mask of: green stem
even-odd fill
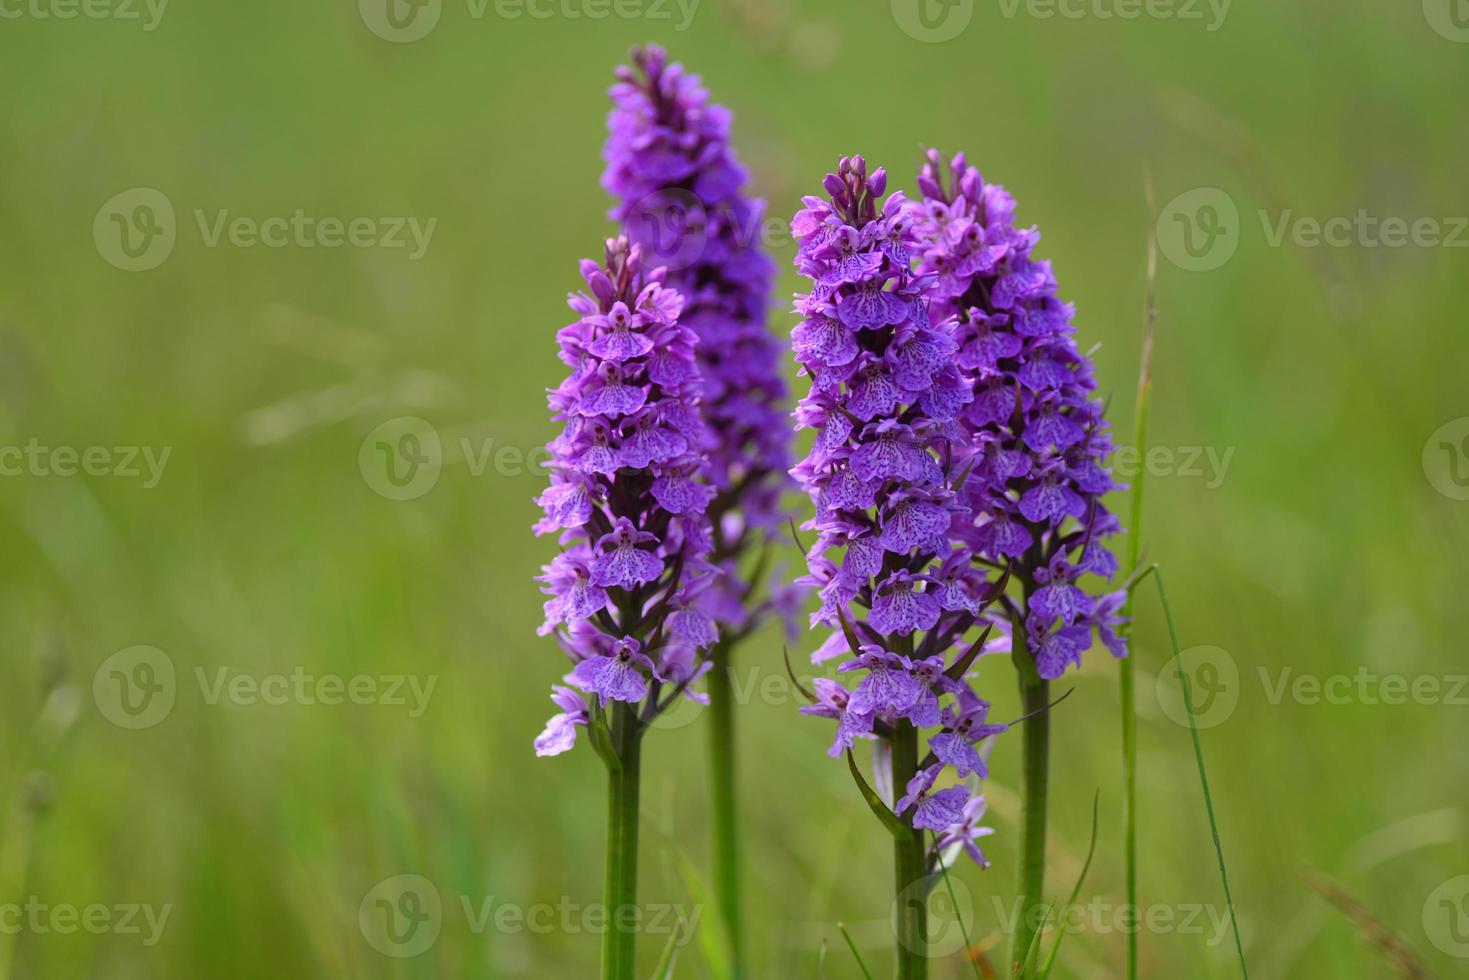
[[[1043,905],[1046,849],[1049,736],[1050,732],[1049,699],[1049,682],[1038,678],[1032,666],[1020,673],[1021,714],[1029,715],[1022,728],[1023,767],[1021,788],[1020,857],[1017,896],[1018,917],[1012,951],[1012,973],[1018,974],[1039,929]]]
[[[713,862],[716,894],[727,945],[732,980],[739,980],[743,975],[741,912],[740,865],[736,780],[736,754],[734,734],[734,694],[730,650],[722,644],[714,648],[713,667],[708,675],[710,750],[709,754],[710,794],[712,814]]]
[[[1137,747],[1134,666],[1134,656],[1130,655],[1119,662],[1122,747],[1124,759],[1124,792],[1123,813],[1124,835],[1125,891],[1127,908],[1135,910],[1137,906],[1136,778]],[[1127,980],[1137,980],[1138,929],[1127,930]],[[1129,597],[1124,615],[1130,615],[1131,598]]]
[[[900,980],[927,980],[926,875],[926,857],[923,830],[914,828],[906,828],[895,834],[895,892],[897,928],[897,975]],[[902,794],[918,768],[918,731],[909,721],[901,720],[895,724],[892,740],[892,779],[894,793]]]
[[[1223,850],[1205,767],[1201,744],[1192,697],[1189,676],[1185,671],[1177,634],[1167,597],[1161,568],[1156,563],[1150,568],[1155,577],[1160,600],[1163,607],[1173,654],[1173,664],[1179,678],[1204,800],[1230,920],[1243,979],[1248,980],[1248,972],[1229,882]]]
[[[1137,755],[1135,681],[1135,654],[1130,653],[1119,663],[1119,683],[1124,779],[1123,821],[1126,906],[1131,909],[1138,909],[1137,878],[1136,775]],[[1148,451],[1148,422],[1151,387],[1151,363],[1154,339],[1156,262],[1157,246],[1155,233],[1149,232],[1143,342],[1137,396],[1134,411],[1133,447],[1145,459]],[[1139,469],[1131,491],[1127,571],[1129,577],[1137,573],[1141,557],[1141,534],[1144,494],[1145,467]],[[1134,929],[1127,932],[1127,980],[1137,980],[1138,930]],[[1123,635],[1130,639],[1135,582],[1121,609]],[[1152,211],[1152,186],[1150,178],[1148,184],[1149,211]]]
[[[633,705],[615,701],[611,715],[611,737],[618,764],[609,768],[608,825],[604,895],[608,919],[602,950],[602,980],[635,980],[636,922],[640,756],[642,732]]]

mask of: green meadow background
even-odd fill
[[[531,751],[565,658],[543,638],[534,574],[555,546],[530,534],[541,477],[529,456],[552,435],[543,395],[562,375],[552,342],[581,259],[608,233],[599,157],[611,70],[635,41],[662,42],[736,112],[738,147],[774,217],[787,218],[841,153],[862,152],[909,189],[923,145],[965,150],[1040,229],[1126,442],[1137,384],[1150,227],[1159,226],[1153,442],[1143,533],[1149,559],[1161,562],[1205,709],[1202,739],[1252,977],[1263,978],[1454,977],[1469,973],[1469,691],[1462,686],[1469,623],[1469,396],[1466,392],[1469,30],[1457,0],[1234,2],[1228,9],[1091,0],[1066,6],[971,0],[919,13],[910,1],[705,0],[692,8],[583,0],[443,4],[432,32],[395,42],[381,0],[224,3],[69,7],[66,0],[0,4],[0,583],[0,978],[592,978],[597,962],[605,777],[589,749],[541,761]],[[889,843],[827,747],[830,725],[796,715],[772,629],[739,652],[752,975],[764,979],[860,976],[836,929],[846,922],[878,977],[889,971]],[[1140,936],[1143,977],[1236,978],[1205,810],[1152,586],[1138,601],[1140,897],[1154,924]],[[1054,719],[1052,890],[1070,889],[1100,792],[1099,853],[1057,976],[1123,976],[1120,756],[1116,665],[1096,649]],[[643,903],[695,911],[707,862],[702,719],[687,714],[646,741]],[[1018,736],[994,747],[992,869],[956,875],[964,923],[997,963],[1013,886]],[[427,249],[209,243],[219,213],[259,220],[303,216],[435,221]],[[390,500],[372,430],[403,415],[424,419],[441,438],[443,464],[427,493]],[[402,874],[425,878],[441,901],[433,941],[411,958],[380,953],[362,923],[401,896]],[[173,251],[155,268],[127,272],[117,223],[162,218],[108,202],[135,187],[158,191],[175,211]],[[274,675],[340,678],[371,704],[251,696]],[[149,680],[174,702],[142,717],[119,712],[120,679]],[[1367,940],[1366,916],[1410,946],[1429,974],[1403,972]],[[935,902],[944,949],[936,980],[970,976],[948,906]],[[1367,212],[1458,241],[1381,247]],[[781,273],[771,329],[788,335],[792,246],[770,235]],[[1017,713],[1010,667],[994,661],[980,675],[1002,718]],[[714,976],[698,938],[679,957],[678,978]],[[1353,218],[1334,246],[1315,242],[1309,222]],[[156,481],[126,447],[169,453]],[[647,935],[640,958],[649,973],[666,935]],[[424,708],[392,683],[434,684]],[[168,910],[160,932],[127,906]]]

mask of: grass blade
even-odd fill
[[[965,946],[965,957],[970,963],[974,971],[976,980],[984,980],[978,963],[971,954],[973,947],[968,930],[964,923],[961,909],[948,874],[947,865],[941,852],[938,856],[938,864],[951,901],[955,910],[955,914]]]
[[[733,973],[732,956],[724,930],[704,928],[698,931],[699,948],[712,975],[716,977],[729,977]],[[673,852],[679,872],[696,908],[710,906],[709,891],[694,865],[682,851],[676,848]]]
[[[652,976],[652,980],[673,980],[679,951],[686,940],[684,932],[688,924],[681,918],[671,934]]]
[[[1130,655],[1119,662],[1120,706],[1124,776],[1123,813],[1125,889],[1127,906],[1137,908],[1136,784],[1137,752],[1134,657]],[[1151,366],[1154,334],[1157,251],[1156,226],[1151,224],[1149,232],[1143,342],[1137,396],[1134,408],[1133,446],[1142,458],[1146,458],[1151,385]],[[1141,556],[1141,531],[1146,467],[1139,467],[1130,496],[1128,555],[1127,567],[1129,576],[1136,574]],[[1138,930],[1131,930],[1127,937],[1127,979],[1137,980]],[[1130,590],[1121,613],[1124,619],[1123,629],[1130,631],[1133,601]],[[1149,215],[1155,213],[1152,183],[1150,175],[1145,185]]]
[[[1064,920],[1064,911],[1075,905],[1087,877],[1095,853],[1099,824],[1099,799],[1100,795],[1099,790],[1094,798],[1092,829],[1089,847],[1087,855],[1072,892],[1066,903],[1062,908],[1062,919],[1058,926],[1056,938],[1040,975],[1040,980],[1046,980],[1054,967],[1060,947],[1065,935],[1065,927],[1060,927]]]
[[[1032,980],[1036,979],[1035,967],[1045,929],[1050,925],[1052,914],[1055,908],[1055,901],[1047,902],[1040,926],[1031,937],[1024,958],[1018,967],[1018,974],[1025,980]]]
[[[838,922],[838,928],[857,962],[866,980],[873,980],[872,975],[862,958],[849,933],[844,924]]]
[[[1180,647],[1164,584],[1161,568],[1155,564],[1151,567],[1165,615],[1176,669],[1179,677],[1205,803],[1240,966],[1244,980],[1248,980],[1248,971],[1228,879],[1226,865],[1206,773],[1199,732],[1196,723],[1189,680],[1183,666]]]

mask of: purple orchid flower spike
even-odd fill
[[[687,486],[655,485],[652,492],[665,507],[698,506],[710,516],[711,561],[722,573],[698,597],[698,608],[722,627],[722,640],[714,646],[707,678],[710,697],[710,766],[716,885],[722,922],[736,973],[741,966],[732,658],[735,647],[770,619],[783,619],[791,630],[802,594],[772,574],[767,562],[772,538],[781,533],[790,516],[780,500],[789,487],[791,429],[785,418],[788,390],[780,370],[780,345],[768,329],[774,264],[760,245],[764,203],[745,194],[748,175],[731,146],[732,114],[711,100],[701,81],[654,44],[633,50],[630,65],[618,68],[604,153],[603,187],[617,199],[609,214],[654,263],[667,266],[666,284],[686,300],[679,321],[699,338],[695,359],[704,384],[701,412],[706,435],[696,445],[707,457],[708,499]],[[607,344],[620,355],[641,356],[643,344],[632,332],[613,332]],[[620,391],[608,397],[632,401],[634,393]]]
[[[921,199],[909,207],[921,245],[916,251],[919,271],[937,276],[932,315],[947,322],[962,375],[975,397],[958,414],[965,450],[959,458],[969,473],[960,491],[973,518],[957,530],[983,568],[1009,565],[1022,593],[989,618],[1009,620],[1000,629],[1019,672],[1026,721],[1023,727],[1027,765],[1021,794],[1029,816],[1022,829],[1022,923],[1043,897],[1048,684],[1079,663],[1096,637],[1118,658],[1127,654],[1118,630],[1123,591],[1093,595],[1087,575],[1110,579],[1118,568],[1104,541],[1120,528],[1103,503],[1104,495],[1119,488],[1104,465],[1112,447],[1089,357],[1076,346],[1073,306],[1060,300],[1051,264],[1031,258],[1040,234],[1013,226],[1015,202],[1000,185],[987,183],[961,153],[947,161],[931,149],[918,177]],[[1033,933],[1026,924],[1013,939],[1012,965],[1024,957]],[[959,745],[946,739],[944,754],[969,766],[973,763]]]
[[[609,910],[635,904],[637,829],[641,739],[648,726],[679,697],[701,698],[690,686],[707,671],[719,630],[697,604],[719,572],[709,561],[713,543],[707,508],[715,490],[707,484],[707,434],[700,412],[702,382],[694,355],[699,337],[682,321],[685,297],[666,284],[664,268],[647,268],[641,248],[624,237],[607,241],[605,263],[582,262],[586,290],[572,294],[568,303],[579,319],[558,331],[559,354],[571,373],[547,398],[564,431],[549,444],[551,485],[539,498],[545,512],[536,533],[558,533],[561,552],[544,568],[545,620],[539,632],[554,635],[574,664],[564,686],[554,686],[552,699],[558,709],[534,744],[538,756],[556,755],[572,749],[582,728],[609,770],[609,854],[606,901]],[[604,934],[604,973],[611,977],[633,977],[635,930],[617,924]]]
[[[1000,185],[986,183],[961,154],[947,161],[931,149],[917,181],[923,197],[909,207],[921,245],[915,249],[919,271],[938,276],[932,315],[949,323],[958,365],[976,397],[961,412],[968,476],[962,492],[976,518],[962,533],[978,558],[992,566],[1016,559],[1015,576],[1028,588],[1022,614],[1035,668],[1042,680],[1053,680],[1079,661],[1093,633],[1120,657],[1126,651],[1115,632],[1120,592],[1094,599],[1078,581],[1088,572],[1110,579],[1118,567],[1104,540],[1120,529],[1101,498],[1119,488],[1104,466],[1112,447],[1089,358],[1078,349],[1071,320],[1075,309],[1057,298],[1057,283],[1049,263],[1031,258],[1039,233],[1013,227],[1015,202]]]
[[[540,576],[547,596],[542,634],[555,634],[575,663],[567,682],[595,697],[591,707],[567,708],[567,688],[557,688],[552,700],[584,726],[612,702],[642,705],[636,720],[641,728],[665,708],[663,686],[673,683],[676,695],[689,693],[672,675],[693,676],[703,655],[717,640],[717,628],[694,604],[715,576],[707,560],[710,546],[706,507],[713,490],[704,484],[703,427],[698,411],[701,388],[693,353],[698,339],[681,323],[682,297],[664,284],[664,269],[645,269],[640,248],[624,239],[609,240],[605,266],[582,263],[588,291],[571,295],[570,306],[581,318],[558,333],[562,360],[573,368],[568,378],[550,393],[549,402],[566,428],[550,446],[551,486],[539,498],[546,515],[536,528],[539,533],[559,532],[562,549]],[[564,722],[555,722],[557,736],[537,742],[542,755],[570,749]],[[654,350],[686,360],[686,370],[672,371],[654,364]],[[680,671],[664,672],[659,665],[686,663]],[[607,397],[614,386],[637,395]],[[649,637],[661,645],[645,649]]]
[[[921,248],[910,203],[898,192],[885,198],[886,174],[851,156],[822,183],[828,197],[806,197],[791,226],[800,243],[796,263],[811,290],[796,297],[792,348],[810,389],[794,413],[798,426],[816,431],[810,454],[791,470],[815,505],[807,580],[822,597],[811,626],[829,630],[812,659],[816,664],[845,655],[838,673],[856,678],[850,689],[829,678],[816,682],[817,702],[804,713],[838,721],[832,755],[848,754],[858,738],[877,739],[877,759],[891,760],[879,783],[907,789],[894,808],[854,772],[870,805],[894,835],[899,887],[899,959],[901,976],[916,976],[925,947],[923,899],[927,877],[937,871],[939,850],[927,839],[962,834],[970,789],[955,778],[982,776],[983,764],[974,745],[995,732],[967,721],[981,701],[971,689],[970,662],[962,663],[993,594],[966,534],[975,521],[954,461],[971,457],[960,415],[972,399],[971,382],[960,373],[951,327],[932,308],[938,277],[914,272],[910,264]],[[934,731],[923,748],[923,730]]]
[[[742,561],[788,521],[779,497],[788,486],[790,429],[785,420],[786,385],[780,373],[780,346],[767,328],[774,266],[758,239],[765,205],[743,193],[748,176],[731,146],[731,112],[711,101],[700,80],[654,44],[633,50],[631,64],[617,69],[602,185],[617,199],[610,215],[655,263],[667,265],[667,284],[686,299],[680,320],[700,338],[695,357],[704,381],[702,411],[708,436],[702,445],[709,458],[708,480],[717,493],[708,506],[715,542],[713,560],[727,572],[705,603],[734,632],[746,632],[777,611],[771,597],[753,594],[759,583],[738,575]],[[719,593],[734,590],[733,601],[721,603]]]

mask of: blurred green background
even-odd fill
[[[327,977],[593,977],[599,940],[579,911],[600,899],[604,773],[590,750],[539,762],[530,751],[565,659],[535,632],[541,605],[532,577],[555,546],[530,534],[541,477],[525,458],[552,435],[542,392],[561,377],[552,342],[577,265],[608,232],[599,156],[610,71],[635,41],[660,40],[736,112],[738,146],[774,216],[786,219],[841,153],[862,152],[909,189],[923,145],[960,149],[1015,194],[1056,268],[1125,439],[1137,380],[1149,229],[1161,213],[1153,442],[1172,451],[1150,473],[1144,539],[1164,567],[1185,647],[1207,698],[1203,742],[1253,976],[1331,978],[1399,975],[1307,876],[1326,875],[1443,977],[1465,975],[1469,941],[1465,652],[1469,528],[1465,234],[1469,21],[1454,0],[1238,2],[1226,9],[1107,0],[933,4],[711,0],[693,6],[450,0],[388,18],[384,0],[207,4],[4,0],[0,26],[0,448],[0,610],[7,682],[1,685],[0,961],[18,978]],[[835,926],[845,921],[879,976],[888,970],[889,844],[827,748],[830,726],[795,714],[773,630],[741,650],[741,743],[756,977],[857,977]],[[1187,732],[1177,724],[1162,616],[1149,589],[1138,612],[1142,903],[1173,920],[1141,936],[1144,977],[1237,977],[1213,920],[1223,903]],[[1061,976],[1121,977],[1120,756],[1115,665],[1095,650],[1055,719],[1053,888],[1070,885],[1101,790],[1101,837],[1082,929],[1065,944]],[[646,743],[643,902],[693,907],[706,858],[702,725],[690,715]],[[427,249],[209,243],[220,211],[258,221],[300,212],[313,218],[436,221]],[[992,869],[959,874],[962,912],[982,944],[997,940],[1012,885],[1017,737],[994,750]],[[430,881],[443,906],[431,946],[404,959],[375,950],[358,918],[408,874]],[[373,454],[372,430],[402,415],[425,419],[441,439],[443,464],[432,487],[393,488]],[[1365,210],[1453,240],[1385,248],[1359,223],[1334,245],[1312,245],[1309,223]],[[358,680],[361,704],[251,697],[249,686],[296,673]],[[788,334],[792,247],[774,235],[781,275],[771,329]],[[482,921],[482,910],[560,907],[549,928]],[[1009,666],[995,662],[983,675],[1002,718],[1016,713]],[[118,695],[149,671],[162,705],[135,716]],[[682,956],[678,977],[710,976],[696,941]],[[156,195],[113,196],[153,188],[176,213],[170,254]],[[392,677],[435,684],[421,712]],[[169,454],[156,481],[127,447]],[[972,975],[958,952],[933,967],[939,979]],[[95,932],[56,917],[98,904]],[[152,936],[143,914],[121,921],[132,904],[169,916]],[[647,936],[641,958],[649,972],[664,937]],[[1421,688],[1397,705],[1396,676]]]

